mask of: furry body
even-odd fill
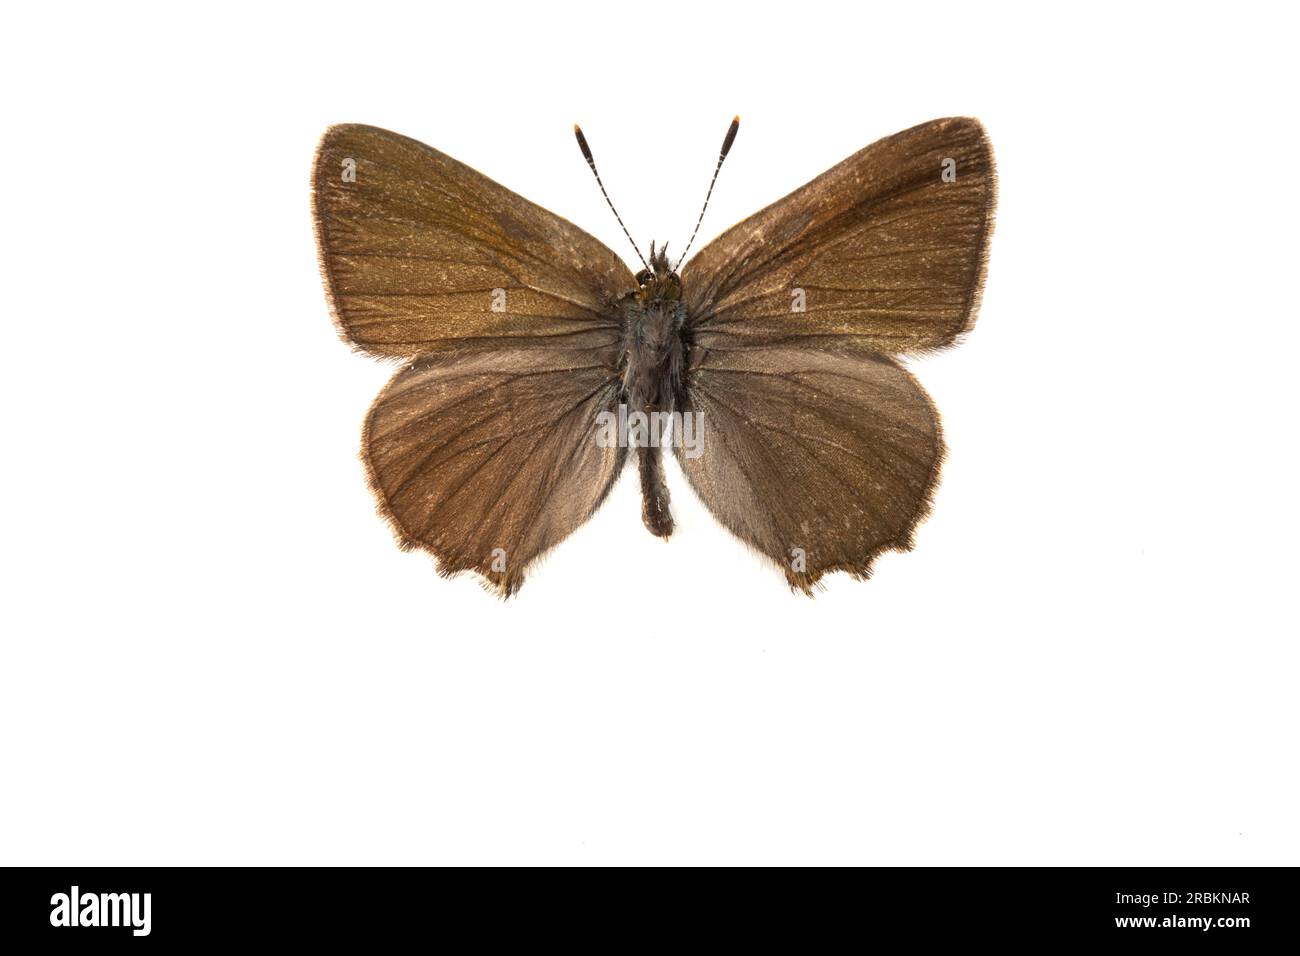
[[[630,412],[643,412],[648,416],[662,412],[685,412],[684,376],[687,348],[684,332],[688,312],[681,298],[681,280],[668,264],[665,247],[657,253],[651,244],[650,269],[637,274],[638,290],[627,295],[621,302],[623,394]],[[673,530],[668,491],[664,480],[661,445],[643,445],[637,448],[643,503],[643,521],[652,534],[666,539]]]

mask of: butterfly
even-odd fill
[[[914,528],[928,513],[944,453],[938,411],[898,358],[948,348],[971,328],[979,308],[997,186],[992,150],[982,125],[972,118],[930,121],[874,143],[722,234],[682,267],[653,244],[635,275],[617,254],[576,226],[419,141],[366,125],[333,125],[319,143],[313,170],[313,208],[320,265],[330,309],[341,337],[362,352],[403,363],[364,418],[362,456],[379,509],[403,548],[430,551],[444,576],[472,570],[502,597],[516,593],[534,562],[593,516],[632,456],[640,473],[644,525],[666,539],[674,529],[661,455],[670,446],[693,490],[723,527],[781,567],[791,588],[810,594],[821,577],[835,571],[866,579],[878,554],[912,548]],[[708,194],[738,130],[738,117],[728,130]],[[580,147],[608,201],[586,139],[575,126]]]

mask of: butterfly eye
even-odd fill
[[[652,273],[647,270],[642,270],[635,275],[635,280],[640,287],[645,287],[650,282],[653,277]]]

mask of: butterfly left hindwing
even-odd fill
[[[518,590],[528,566],[590,518],[622,470],[626,449],[598,445],[592,427],[599,413],[616,407],[620,383],[611,373],[613,350],[565,349],[534,344],[440,351],[420,358],[395,376],[374,403],[366,419],[362,446],[373,490],[406,547],[420,547],[436,554],[443,575],[472,569],[508,596]]]

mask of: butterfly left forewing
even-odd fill
[[[321,269],[334,317],[343,337],[359,348],[379,356],[406,357],[468,341],[544,340],[561,346],[580,345],[616,325],[611,304],[635,285],[627,267],[611,250],[579,228],[446,155],[416,140],[374,127],[350,124],[330,127],[319,144],[313,170],[313,205]]]

